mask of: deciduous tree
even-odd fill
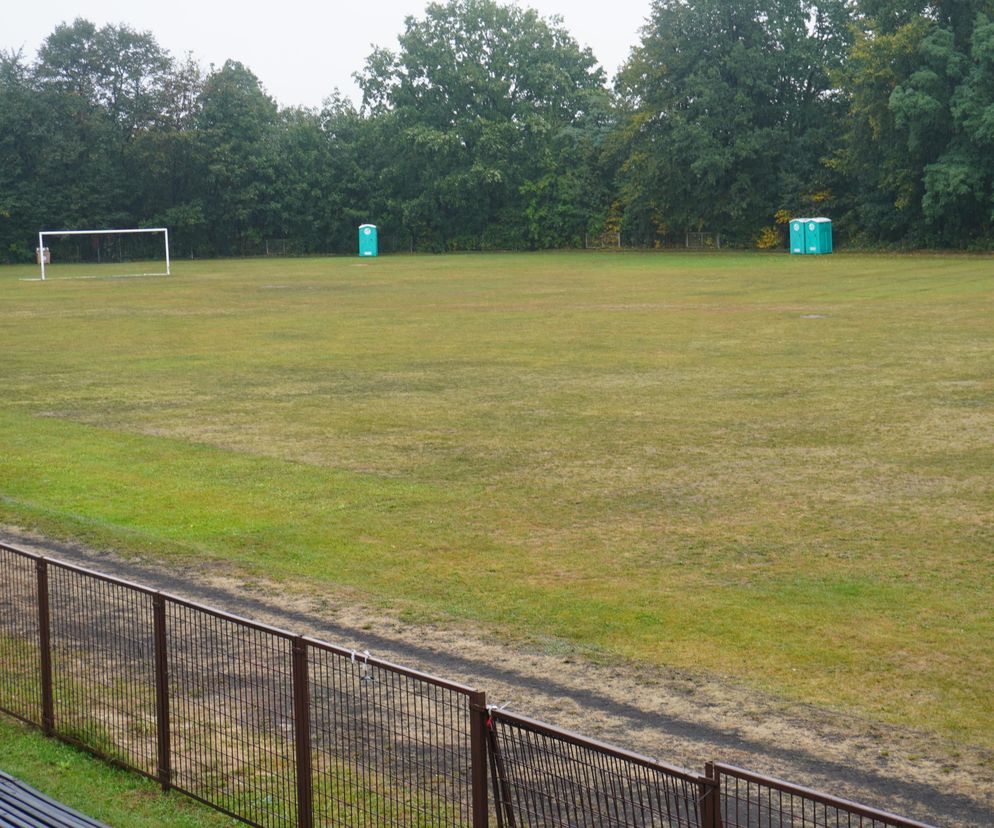
[[[645,240],[668,230],[707,229],[746,241],[782,207],[794,207],[826,188],[819,158],[833,147],[839,100],[830,76],[842,62],[848,42],[848,13],[845,2],[789,2],[785,0],[655,0],[641,39],[617,80],[618,92],[627,109],[622,135],[626,148],[620,169],[620,193],[628,229]]]
[[[401,219],[418,242],[443,248],[454,246],[550,246],[583,234],[584,215],[562,224],[566,213],[556,210],[557,220],[546,224],[548,200],[575,196],[576,164],[583,162],[578,129],[603,117],[607,110],[602,73],[590,51],[579,47],[557,20],[544,20],[533,10],[482,0],[454,0],[445,4],[431,3],[422,18],[408,17],[397,51],[375,50],[359,77],[367,111],[388,118],[395,132],[396,152],[385,183],[397,198]],[[553,178],[561,174],[574,180],[567,188],[552,187]]]

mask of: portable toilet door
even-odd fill
[[[362,257],[370,256],[374,257],[378,255],[378,235],[377,226],[370,224],[362,224],[358,230],[358,237],[359,255]]]
[[[805,233],[806,253],[811,254],[827,254],[832,252],[832,223],[830,219],[822,217],[808,219],[805,224]]]
[[[808,221],[808,228],[814,223],[815,227],[814,234],[819,253],[832,253],[832,220],[825,218],[815,218]],[[811,241],[808,242],[809,247],[808,252],[811,252],[810,247]]]
[[[804,254],[807,252],[805,239],[806,227],[809,219],[803,218],[796,218],[791,220],[790,225],[790,250],[791,254]]]

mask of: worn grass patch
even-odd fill
[[[211,559],[226,567],[326,588],[349,587],[411,611],[468,619],[501,635],[550,636],[652,663],[711,671],[809,701],[851,707],[871,716],[994,747],[994,614],[994,289],[990,259],[970,257],[553,254],[179,263],[171,279],[20,282],[27,269],[0,268],[0,302],[5,314],[0,411],[0,519],[133,551]]]

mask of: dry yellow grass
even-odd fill
[[[6,316],[0,409],[0,518],[129,550],[205,557],[325,588],[355,587],[382,603],[489,626],[496,635],[550,635],[635,659],[719,673],[810,701],[851,707],[882,720],[922,726],[954,738],[994,747],[994,615],[994,290],[987,257],[557,254],[180,263],[171,279],[19,282],[17,268],[0,270],[0,300]]]

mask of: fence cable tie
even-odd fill
[[[360,682],[370,683],[374,681],[374,677],[372,671],[368,666],[368,662],[370,655],[369,649],[363,651],[362,655],[364,656],[363,664],[360,670]]]
[[[486,711],[488,715],[487,717],[486,724],[487,729],[492,729],[493,713],[495,712],[500,713],[509,706],[510,701],[506,701],[502,705],[490,704],[486,705]]]
[[[510,705],[510,700],[501,705],[491,704],[486,705],[486,709],[489,714],[495,711],[501,712]]]

